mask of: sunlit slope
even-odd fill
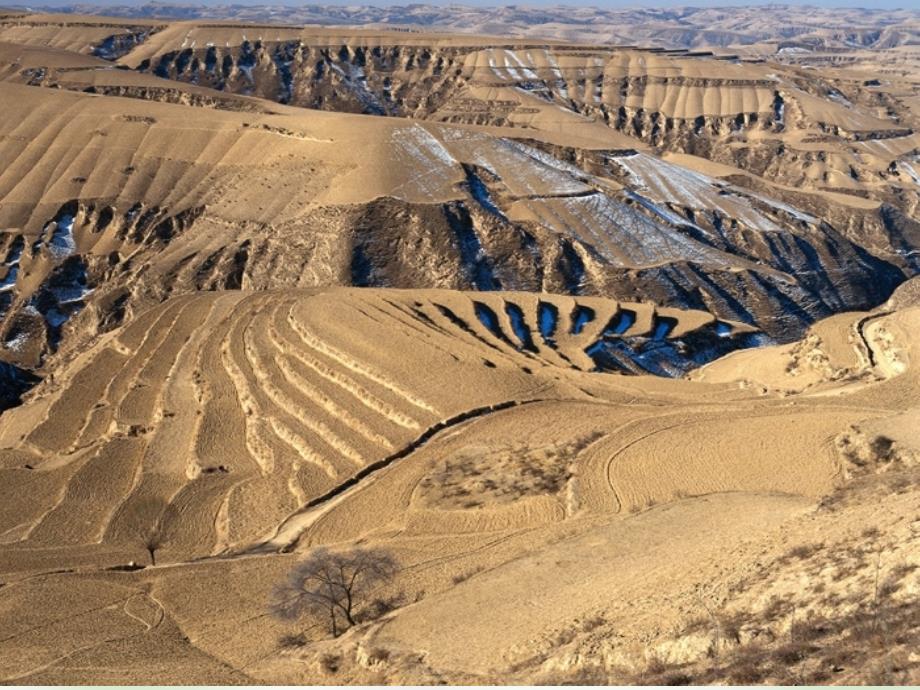
[[[885,489],[884,472],[909,471],[920,455],[920,439],[916,434],[917,347],[911,332],[920,316],[915,302],[906,298],[869,314],[850,315],[850,328],[843,328],[843,316],[818,324],[813,332],[833,366],[850,366],[849,376],[827,373],[822,385],[798,394],[760,383],[757,350],[734,354],[711,365],[712,371],[728,370],[733,361],[747,360],[732,379],[739,391],[754,391],[760,400],[736,398],[722,390],[720,401],[701,402],[704,388],[672,388],[654,411],[643,407],[641,393],[630,405],[606,412],[574,403],[516,408],[475,423],[459,438],[448,439],[417,454],[417,464],[403,463],[335,505],[305,515],[302,545],[371,534],[382,544],[411,543],[406,548],[429,554],[459,532],[497,536],[541,522],[546,534],[560,534],[560,541],[534,552],[532,545],[515,560],[501,562],[498,546],[456,549],[469,579],[403,610],[339,648],[360,657],[348,644],[384,647],[418,673],[451,671],[481,679],[524,669],[560,679],[595,665],[615,669],[656,652],[679,668],[681,660],[707,657],[691,635],[681,631],[688,615],[704,615],[711,589],[727,581],[736,583],[727,595],[737,606],[765,612],[770,602],[747,594],[746,578],[774,577],[763,584],[779,598],[820,576],[790,564],[789,545],[820,537],[849,548],[874,524],[885,530],[886,574],[897,565],[906,568],[920,556],[902,526],[917,498],[907,487]],[[830,515],[795,496],[829,494],[835,486],[843,497],[850,482],[870,487],[878,474],[881,491],[892,491],[886,507],[844,503]],[[555,491],[529,490],[513,469],[515,461],[532,468],[560,451],[557,443],[570,444],[568,473]],[[389,523],[380,528],[353,515],[386,504]],[[592,515],[619,508],[627,519],[590,528]],[[839,605],[813,602],[804,605],[817,616],[840,616]],[[863,585],[838,564],[836,579],[851,590]],[[479,471],[484,469],[494,485],[484,490]],[[532,544],[537,538],[519,533],[513,538]],[[866,333],[867,341],[845,338],[848,333]],[[402,495],[403,509],[390,507],[396,495]],[[425,654],[414,667],[409,660],[418,651]],[[583,524],[577,536],[563,527]],[[294,665],[278,665],[298,677]],[[762,352],[767,368],[773,355]],[[759,570],[766,554],[768,570]]]
[[[91,53],[97,45],[103,45],[109,37],[118,36],[125,47],[131,47],[137,42],[143,40],[162,26],[160,22],[139,21],[111,18],[75,17],[71,15],[49,14],[34,14],[27,12],[2,12],[0,16],[0,41],[35,47],[47,47],[85,54]]]
[[[219,552],[264,537],[289,514],[381,460],[403,453],[449,420],[477,411],[568,394],[584,397],[573,377],[598,369],[632,373],[680,373],[686,360],[711,358],[746,337],[747,327],[715,322],[712,316],[597,300],[502,293],[476,297],[455,293],[352,292],[337,290],[319,294],[212,294],[181,298],[151,310],[74,361],[29,405],[4,415],[5,473],[21,498],[5,503],[5,541],[27,544],[71,545],[116,544],[135,549],[144,525],[163,523],[178,558]],[[602,383],[609,375],[589,375],[584,384]]]
[[[78,346],[166,297],[205,288],[273,288],[335,285],[535,290],[608,296],[699,309],[754,325],[781,341],[796,339],[812,321],[843,310],[871,308],[917,267],[920,227],[910,216],[917,203],[915,137],[899,94],[888,98],[857,80],[819,79],[796,67],[695,54],[476,37],[199,22],[149,22],[24,14],[0,20],[0,73],[12,116],[4,121],[0,186],[0,350],[7,363],[36,370],[54,352]],[[342,116],[317,110],[366,114]]]
[[[577,151],[563,151],[567,157],[586,158],[578,149],[650,149],[704,157],[790,189],[843,195],[879,203],[878,212],[851,217],[830,207],[819,216],[888,259],[914,266],[917,225],[913,218],[918,202],[917,167],[918,121],[914,112],[909,50],[890,55],[882,51],[846,59],[870,69],[876,59],[907,67],[884,69],[885,80],[867,79],[865,72],[836,70],[836,62],[825,65],[809,43],[766,43],[768,62],[760,49],[750,48],[755,57],[512,39],[461,38],[432,35],[427,44],[410,34],[298,29],[272,31],[255,26],[187,22],[156,35],[124,56],[121,63],[178,83],[210,86],[224,93],[249,94],[270,101],[326,110],[400,116],[432,121],[513,128]],[[758,188],[763,183],[749,180],[744,186]],[[832,33],[808,40],[827,41]],[[793,195],[781,193],[787,204]]]
[[[739,353],[709,365],[701,382],[621,374],[671,346],[689,357],[710,337],[743,337],[745,329],[702,314],[568,296],[381,290],[211,294],[174,299],[114,332],[36,389],[25,405],[4,413],[0,456],[3,492],[0,606],[32,624],[3,641],[3,679],[45,681],[93,677],[174,679],[247,677],[280,682],[368,679],[361,649],[387,648],[391,661],[381,671],[391,680],[486,679],[514,672],[522,679],[569,667],[576,651],[594,647],[605,664],[624,663],[697,612],[698,583],[732,582],[809,537],[823,513],[812,513],[814,501],[919,450],[916,435],[916,307],[908,287],[882,310],[821,323],[813,331],[832,365],[853,370],[800,392],[778,388],[761,373],[774,370],[770,350],[732,370]],[[357,542],[392,550],[402,565],[393,589],[413,602],[341,639],[290,653],[276,647],[286,629],[266,615],[265,600],[294,557],[315,546]],[[57,646],[74,657],[54,658],[40,644],[52,592],[57,610],[75,623],[60,630]],[[866,529],[866,511],[833,515],[836,530]],[[314,661],[325,652],[339,655],[348,675],[332,676]],[[131,668],[112,660],[116,649],[130,650]],[[898,495],[886,505],[901,512],[909,498]],[[871,453],[887,437],[889,460]],[[596,345],[622,364],[614,370]],[[866,334],[867,342],[846,339],[849,332]]]
[[[910,116],[910,81],[893,69],[885,70],[895,81],[876,84],[859,74],[799,68],[796,63],[824,66],[808,44],[770,42],[746,50],[752,57],[598,44],[583,45],[544,40],[361,29],[324,29],[239,22],[153,22],[38,15],[0,20],[0,42],[73,51],[76,64],[87,52],[129,69],[118,75],[74,70],[55,72],[53,58],[33,83],[73,88],[96,88],[97,92],[226,108],[254,107],[232,96],[243,94],[281,103],[328,110],[404,116],[450,122],[520,127],[565,137],[570,144],[621,147],[637,141],[679,152],[711,156],[815,188],[887,196],[885,185],[902,181],[888,165],[916,148],[916,120]],[[910,59],[911,52],[855,53],[855,43],[844,50],[847,62]],[[218,90],[222,95],[200,93],[202,87]],[[85,44],[74,45],[74,37],[83,33]],[[839,53],[826,53],[832,68]],[[175,94],[162,84],[175,83]]]

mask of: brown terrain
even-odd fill
[[[0,11],[0,682],[8,684],[141,683],[218,684],[571,683],[920,684],[920,161],[920,13],[907,11],[759,9],[646,11],[402,8],[153,7],[46,13]],[[324,552],[384,553],[394,568],[356,603],[354,619],[331,635],[324,620],[282,618],[273,602],[292,567]]]

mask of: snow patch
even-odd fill
[[[605,330],[604,335],[620,335],[626,332],[635,323],[637,315],[634,311],[628,310],[620,310],[617,314],[617,322]]]
[[[483,303],[477,302],[474,305],[474,310],[477,317],[484,327],[497,337],[502,338],[504,337],[499,325],[498,318],[494,311]]]
[[[436,194],[452,181],[455,176],[459,164],[443,144],[422,126],[415,124],[411,126],[394,129],[389,140],[394,147],[394,158],[403,170],[414,171],[412,178],[399,187],[411,186],[413,190],[425,194]]]
[[[522,348],[531,351],[536,351],[532,338],[530,330],[526,323],[522,309],[514,303],[508,302],[505,306],[505,310],[511,324],[513,330]]]
[[[902,170],[912,179],[914,183],[920,186],[920,176],[911,163],[904,161],[898,161],[898,167]]]
[[[8,267],[8,270],[6,275],[2,281],[0,281],[0,292],[11,291],[15,286],[17,280],[19,268],[18,265],[13,265]]]
[[[853,107],[852,103],[847,99],[839,91],[832,89],[828,94],[829,99],[843,106],[848,109],[852,109]]]
[[[538,75],[523,62],[521,60],[514,51],[504,50],[506,61],[514,62],[521,70],[526,78],[535,80],[539,79]]]
[[[715,330],[717,337],[724,338],[730,336],[732,332],[732,327],[728,324],[724,322],[718,321],[715,324]]]
[[[73,254],[76,250],[76,245],[73,236],[73,229],[75,221],[74,216],[68,215],[64,215],[55,222],[51,238],[48,244],[48,251],[55,260],[60,261]]]
[[[653,265],[665,262],[685,260],[704,262],[711,265],[725,265],[726,261],[720,252],[672,228],[655,221],[639,211],[601,193],[555,199],[535,199],[527,202],[527,206],[537,219],[550,229],[567,234],[590,246],[612,266],[630,266]]]
[[[8,340],[3,343],[4,348],[16,352],[21,352],[29,340],[25,333],[20,333],[13,338]]]
[[[656,319],[654,331],[652,338],[655,340],[664,340],[676,325],[676,321],[669,319]]]

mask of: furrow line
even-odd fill
[[[435,415],[439,414],[438,410],[419,397],[399,386],[366,365],[353,358],[314,335],[309,329],[298,321],[294,316],[292,310],[288,311],[288,321],[294,330],[307,346],[325,355],[347,369],[372,381],[401,397],[416,407],[420,409]]]
[[[272,376],[265,366],[252,340],[253,336],[251,330],[246,330],[243,337],[244,345],[244,350],[255,374],[262,381],[262,389],[272,402],[283,411],[317,435],[320,439],[347,459],[358,465],[364,465],[364,456],[343,439],[324,423],[303,414],[299,405],[277,386],[272,381]]]
[[[400,412],[370,392],[347,375],[328,366],[319,360],[305,353],[293,352],[287,355],[293,358],[325,379],[338,386],[354,397],[366,407],[383,416],[391,422],[407,429],[413,430],[421,428],[419,422],[413,418]]]

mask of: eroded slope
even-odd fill
[[[909,271],[914,238],[907,227],[878,225],[879,206],[848,207],[846,230],[839,231],[820,214],[840,207],[815,196],[797,195],[795,205],[775,199],[787,193],[777,186],[753,191],[733,178],[700,172],[634,149],[572,149],[559,146],[556,135],[510,130],[412,122],[397,118],[345,117],[284,107],[277,115],[218,111],[5,84],[13,117],[4,121],[3,157],[10,162],[0,177],[3,276],[0,285],[4,358],[19,365],[37,367],[49,352],[83,343],[165,297],[206,288],[270,288],[331,285],[539,290],[614,296],[712,312],[725,319],[746,322],[777,338],[788,340],[816,319],[841,310],[867,308],[884,299]],[[903,249],[890,250],[895,237]]]

